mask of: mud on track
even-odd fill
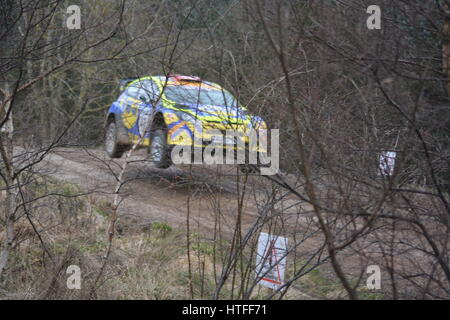
[[[238,207],[238,200],[242,193],[244,178],[236,166],[223,165],[219,166],[188,165],[172,167],[168,169],[157,169],[147,160],[145,151],[137,151],[132,157],[125,174],[125,182],[120,191],[122,201],[119,206],[118,213],[121,222],[131,229],[143,230],[156,221],[163,222],[178,230],[186,230],[188,211],[190,231],[201,234],[204,239],[212,239],[218,217],[220,215],[222,237],[231,238],[235,230]],[[94,199],[112,201],[117,181],[116,177],[124,163],[124,159],[110,159],[102,149],[74,148],[55,148],[35,168],[41,174],[65,182],[78,185],[86,193],[90,193]],[[293,249],[300,256],[307,257],[321,248],[325,242],[318,230],[310,205],[288,196],[282,200],[277,200],[275,207],[280,213],[278,222],[283,225],[283,235],[290,237],[296,235],[299,246]],[[261,207],[268,198],[265,192],[271,189],[271,182],[262,176],[249,176],[245,185],[246,191],[242,200],[243,210],[241,229],[245,233],[258,218]],[[358,273],[361,264],[352,250],[345,250],[340,253],[349,273]],[[326,263],[323,270],[332,277],[331,267]],[[239,178],[241,183],[237,183]]]
[[[158,221],[165,222],[175,228],[185,228],[189,205],[190,226],[204,233],[209,233],[213,230],[217,206],[220,206],[221,220],[226,232],[231,233],[234,229],[238,205],[237,166],[211,166],[195,165],[173,166],[168,169],[157,169],[145,158],[147,154],[143,151],[137,151],[130,159],[131,161],[125,173],[125,181],[120,192],[122,199],[118,212],[122,221],[127,221],[139,225],[143,225]],[[38,166],[40,172],[55,179],[80,186],[84,192],[90,193],[99,198],[112,200],[113,192],[117,182],[116,177],[125,159],[109,159],[102,149],[70,148],[57,148],[47,155]],[[258,189],[267,183],[263,177],[254,176],[249,178],[246,185],[246,194],[243,201],[244,205],[242,226],[244,230],[254,222],[258,214],[256,200]],[[243,184],[239,184],[239,188],[243,188]]]

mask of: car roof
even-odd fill
[[[171,75],[167,76],[163,75],[156,76],[148,76],[136,78],[126,78],[128,79],[132,79],[132,81],[129,81],[126,85],[127,88],[134,84],[144,80],[156,80],[163,84],[167,83],[168,86],[179,85],[183,86],[188,85],[195,86],[206,85],[211,88],[222,90],[223,88],[219,84],[208,81],[203,80],[197,77],[180,75]]]

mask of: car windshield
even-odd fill
[[[187,86],[175,85],[177,86],[167,86],[164,91],[166,98],[171,100],[178,104],[183,104],[224,106],[233,107],[237,106],[236,99],[230,94],[224,91],[217,89],[203,88],[199,87]]]

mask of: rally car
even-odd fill
[[[113,102],[107,113],[105,141],[105,149],[110,158],[119,158],[137,142],[140,148],[148,148],[150,160],[159,168],[167,168],[172,164],[171,157],[171,150],[175,145],[188,146],[194,148],[204,148],[213,142],[218,131],[225,135],[228,129],[244,133],[234,139],[243,139],[244,144],[238,144],[236,140],[223,142],[223,149],[230,148],[235,149],[243,145],[248,148],[248,135],[244,135],[251,129],[266,129],[266,124],[262,118],[250,115],[245,107],[241,105],[231,93],[216,83],[209,82],[193,76],[170,75],[168,76],[149,76],[137,78],[127,78],[120,81],[120,94],[117,100]],[[257,145],[257,152],[267,152]]]

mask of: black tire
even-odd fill
[[[269,168],[271,164],[264,164],[261,159],[263,157],[262,153],[258,152],[257,155],[257,162],[256,164],[252,163],[248,163],[249,159],[249,154],[247,151],[246,156],[246,163],[244,164],[239,164],[239,169],[242,174],[251,175],[259,175],[261,172],[260,168]]]
[[[117,138],[118,133],[117,130],[117,126],[114,120],[111,120],[106,127],[105,136],[105,148],[106,152],[110,158],[121,158],[127,147],[118,143]]]
[[[259,169],[257,165],[251,164],[239,164],[239,169],[242,174],[247,175],[254,175],[259,174]]]
[[[171,151],[167,143],[167,137],[166,130],[162,129],[156,129],[151,136],[151,140],[149,150],[149,156],[150,160],[154,163],[155,167],[164,169],[169,167],[172,165],[171,156]]]

